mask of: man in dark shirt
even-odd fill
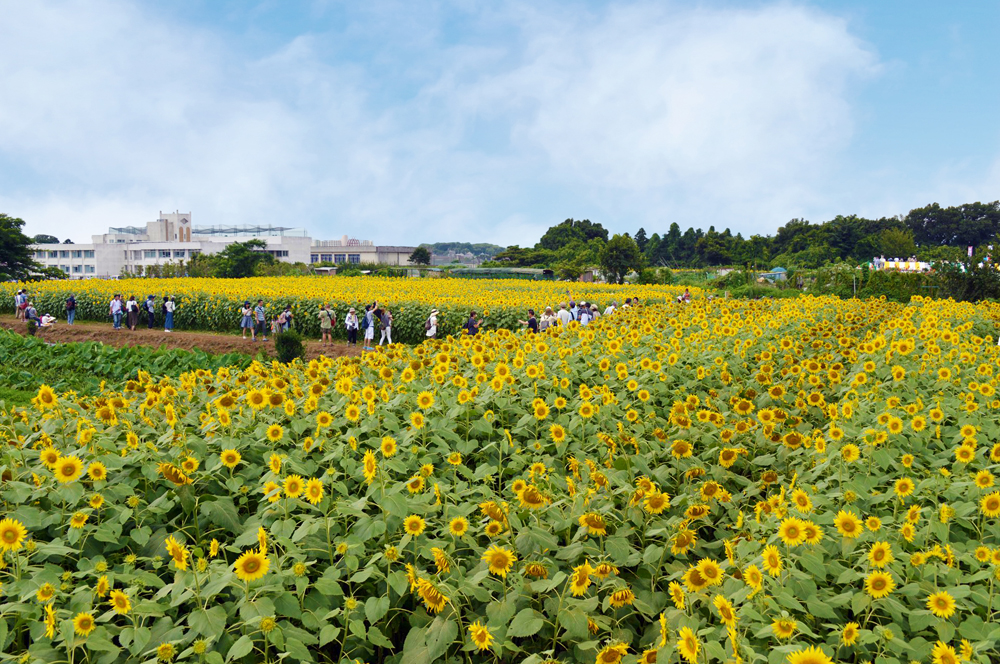
[[[466,332],[471,336],[477,334],[480,328],[481,322],[477,320],[477,313],[474,311],[472,311],[468,320],[465,327]]]
[[[528,318],[525,322],[524,320],[519,320],[519,323],[524,326],[527,326],[528,332],[535,335],[538,331],[538,322],[535,313],[533,309],[528,309]]]

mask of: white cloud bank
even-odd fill
[[[711,223],[747,233],[772,231],[780,222],[824,207],[824,187],[853,133],[852,88],[878,73],[878,59],[838,17],[785,3],[751,9],[690,9],[684,3],[621,5],[591,15],[514,5],[480,20],[507,26],[516,37],[504,43],[492,38],[429,42],[419,68],[424,81],[413,95],[388,103],[374,101],[374,85],[364,65],[325,61],[323,45],[337,34],[302,35],[265,58],[248,58],[234,40],[202,27],[177,23],[126,0],[35,2],[0,0],[0,44],[0,210],[28,220],[30,233],[45,232],[82,240],[110,225],[139,224],[174,206],[194,213],[196,223],[270,223],[307,226],[315,236],[337,237],[345,233],[391,244],[443,240],[532,244],[547,226],[569,216],[597,220],[616,231],[665,231],[670,222],[707,227]]]

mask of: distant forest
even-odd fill
[[[719,232],[713,224],[707,231],[690,227],[684,232],[675,221],[662,232],[640,228],[631,236],[649,267],[695,268],[729,265],[747,265],[815,268],[842,261],[859,264],[880,256],[905,259],[914,256],[921,260],[956,260],[965,255],[969,246],[1000,245],[1000,200],[990,203],[972,203],[943,208],[936,203],[912,210],[906,215],[873,219],[850,215],[815,224],[803,219],[793,219],[777,229],[775,235],[735,235],[727,228]],[[549,229],[533,247],[510,246],[493,258],[496,264],[525,267],[551,267],[571,275],[587,265],[596,265],[609,234],[600,223],[568,219]]]
[[[438,255],[442,255],[452,251],[459,253],[471,253],[483,259],[488,259],[503,251],[504,247],[497,245],[486,243],[450,242],[439,242],[431,244],[426,243],[419,245],[430,250],[432,254]]]

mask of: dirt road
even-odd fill
[[[117,347],[130,346],[143,346],[175,348],[188,350],[197,349],[213,354],[236,352],[255,354],[265,347],[269,356],[274,357],[273,342],[252,342],[237,335],[228,335],[205,332],[176,331],[168,333],[160,329],[137,328],[134,332],[128,329],[114,330],[111,325],[88,322],[77,322],[71,327],[63,321],[58,321],[54,326],[38,332],[36,336],[55,343],[95,341]],[[310,359],[323,355],[329,357],[360,356],[359,346],[349,346],[342,342],[337,342],[327,345],[317,340],[306,340],[306,357]],[[27,335],[26,325],[11,316],[0,317],[0,327]]]

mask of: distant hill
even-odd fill
[[[427,243],[419,245],[427,248],[434,254],[445,254],[451,251],[458,253],[471,253],[477,256],[488,258],[492,258],[497,254],[505,250],[505,248],[497,245],[486,243],[448,242],[440,242],[431,244]]]

